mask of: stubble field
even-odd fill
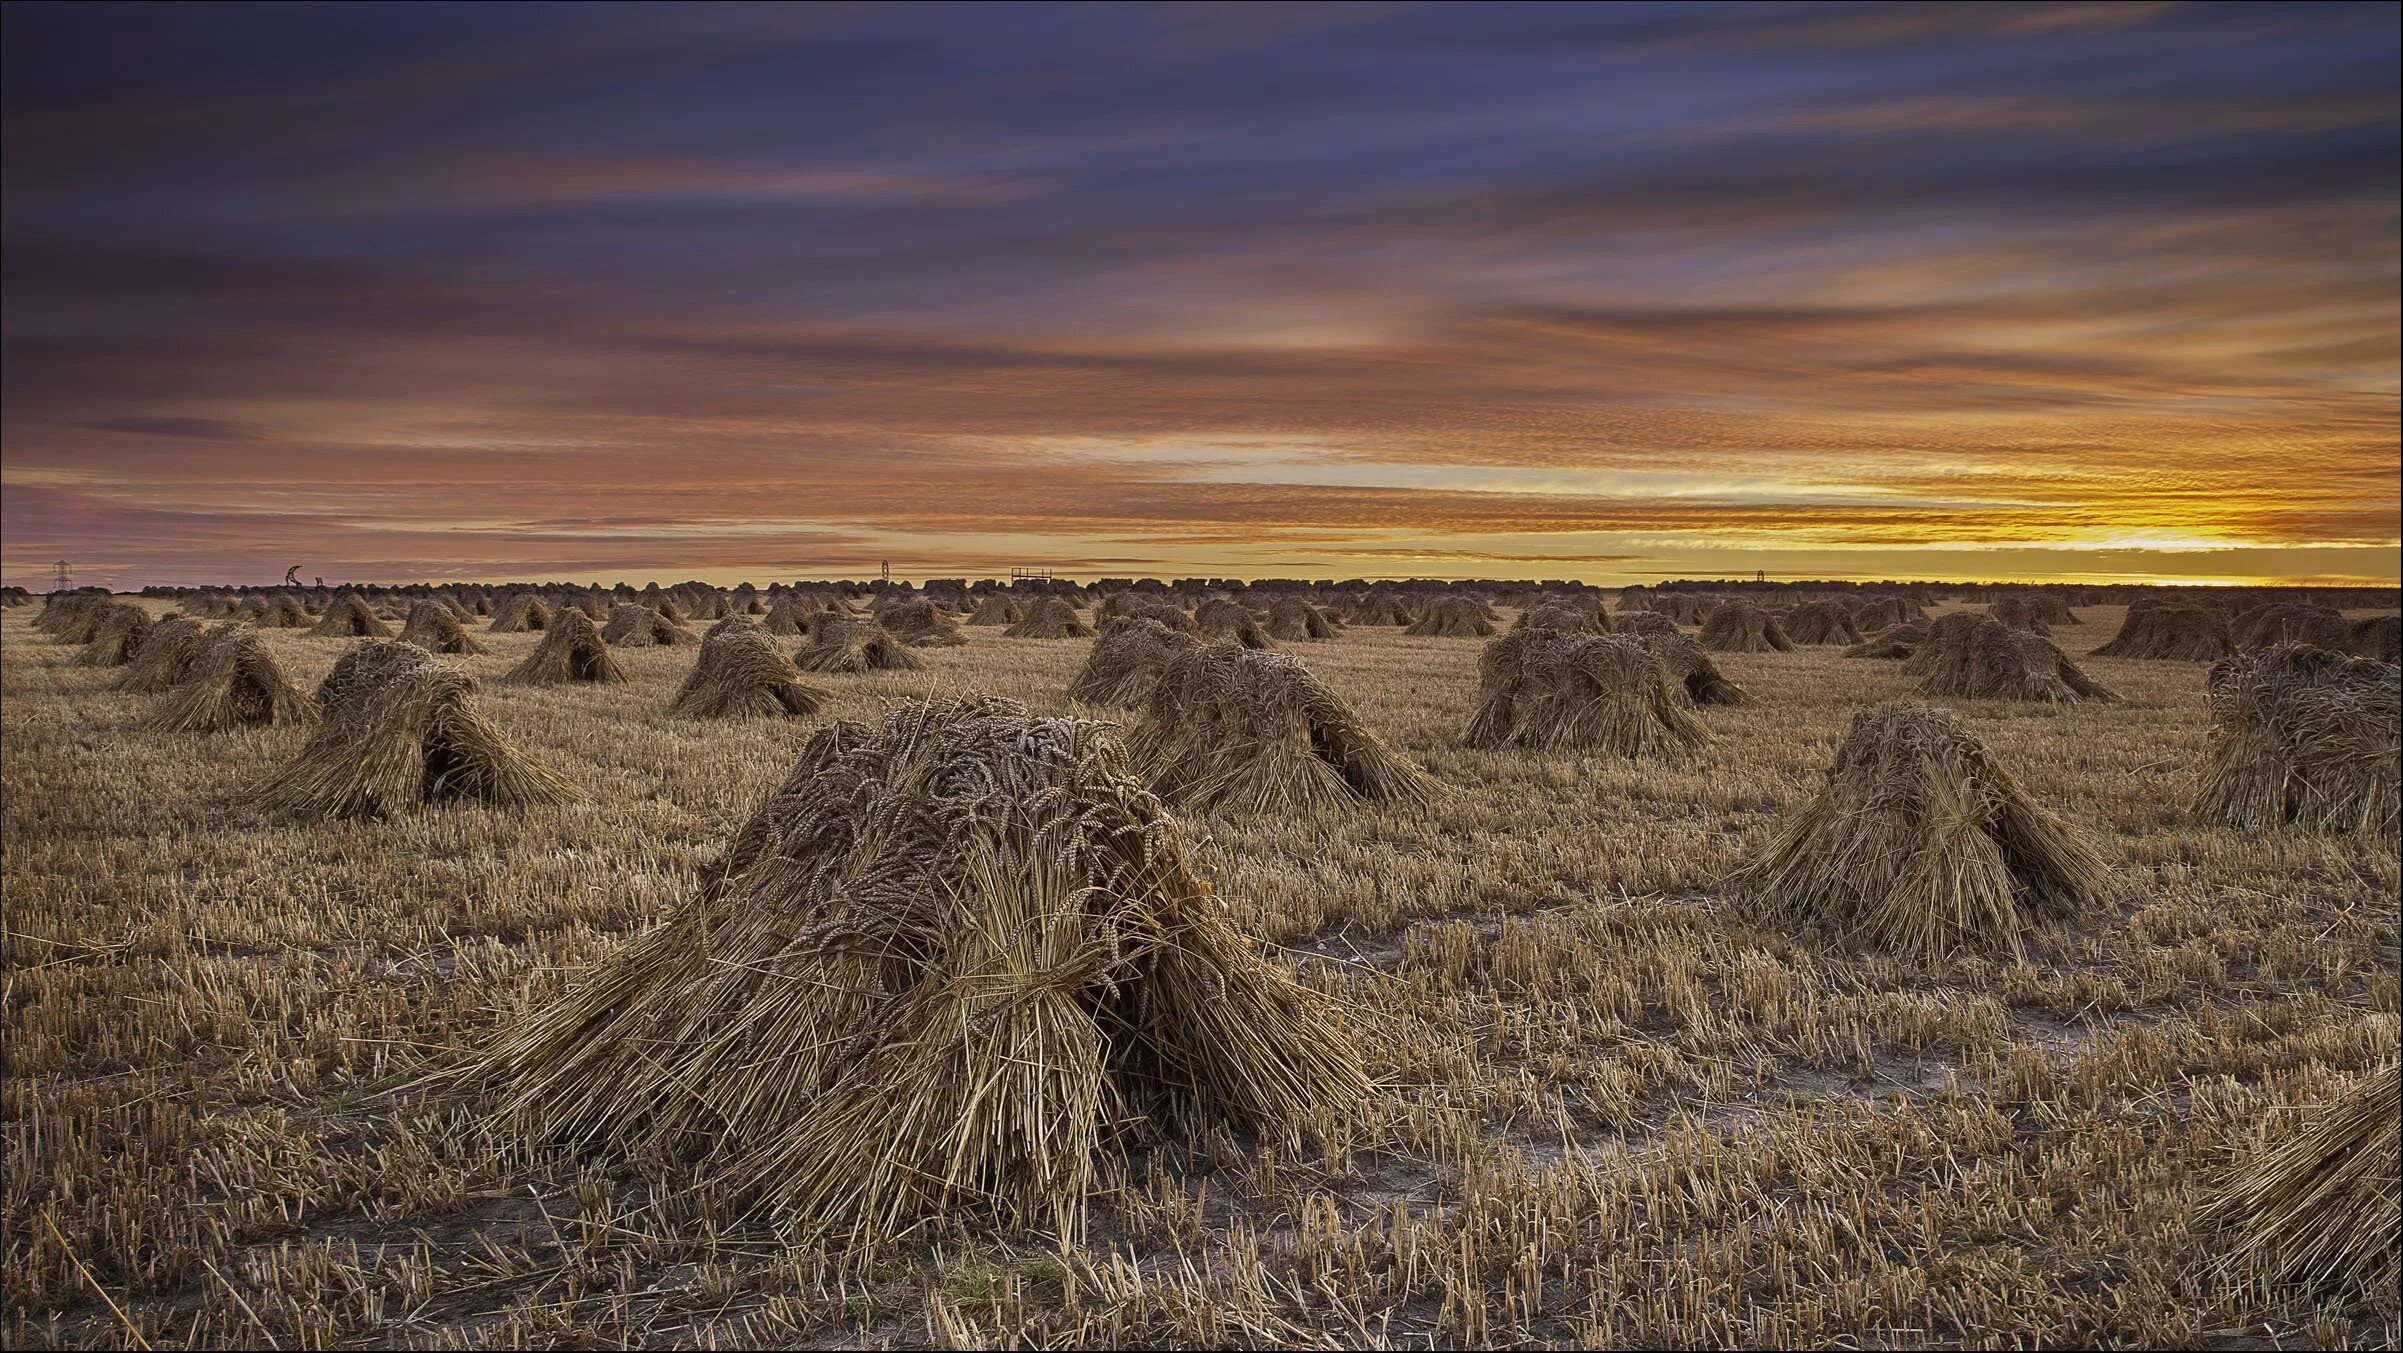
[[[240,797],[306,738],[293,728],[198,738],[139,728],[146,703],[29,628],[33,607],[0,620],[6,918],[5,1341],[9,1346],[1026,1343],[1515,1345],[2336,1344],[2403,1340],[2403,1311],[2249,1290],[2213,1272],[2196,1202],[2258,1143],[2394,1055],[2399,1021],[2395,842],[2198,828],[2185,813],[2206,742],[2202,664],[2084,658],[2121,620],[2101,606],[2055,637],[2125,703],[2063,707],[1948,700],[2036,797],[2093,835],[2116,870],[2116,901],[2038,935],[2027,959],[1902,963],[1747,924],[1719,904],[1713,884],[1815,787],[1854,710],[1913,689],[1896,666],[1822,650],[1713,656],[1754,701],[1700,712],[1713,740],[1682,763],[1462,748],[1482,642],[1356,626],[1336,641],[1284,646],[1452,791],[1427,810],[1185,818],[1237,923],[1349,1009],[1377,1088],[1359,1114],[1315,1125],[1307,1151],[1226,1138],[1110,1154],[1081,1245],[931,1228],[867,1256],[788,1247],[660,1162],[573,1157],[499,1133],[469,1104],[382,1094],[544,997],[673,908],[816,726],[914,696],[985,692],[1065,713],[1087,641],[1012,640],[982,628],[914,673],[812,678],[836,696],[818,719],[698,723],[665,712],[692,649],[623,650],[630,685],[525,689],[493,684],[540,636],[475,633],[488,655],[445,659],[484,680],[482,706],[518,744],[583,787],[578,803],[517,813],[460,807],[335,826],[273,818]],[[313,688],[347,643],[263,630],[294,682]]]

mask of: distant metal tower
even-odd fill
[[[880,562],[880,576],[881,580],[889,583],[891,579],[891,575],[890,560],[885,560]]]
[[[66,590],[71,580],[71,567],[69,562],[63,558],[55,562],[54,569],[55,584],[58,590]]]

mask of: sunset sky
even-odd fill
[[[160,583],[467,578],[710,579],[990,573],[1040,563],[1076,574],[1580,577],[1601,583],[1721,576],[2381,581],[2398,576],[2398,6],[2396,5],[856,6],[8,6],[5,28],[5,409],[0,444],[0,567],[32,587],[63,554],[85,582]]]

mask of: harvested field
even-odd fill
[[[2315,1251],[2288,1221],[2328,1143],[2308,1137],[2396,1057],[2399,866],[2393,836],[2205,825],[2192,810],[2213,746],[2203,661],[2078,657],[2118,703],[1924,697],[1900,663],[1847,661],[1836,646],[1709,655],[1750,701],[1685,710],[1710,736],[1676,759],[1463,744],[1484,645],[1369,623],[1303,649],[1309,672],[1442,793],[1427,800],[1264,812],[1171,810],[1236,935],[1345,1017],[1372,1089],[1289,1132],[1245,1124],[1099,1136],[1071,1244],[959,1214],[848,1246],[783,1225],[710,1175],[705,1154],[597,1151],[521,1133],[486,1101],[441,1094],[422,1078],[533,1019],[707,897],[746,818],[784,782],[805,739],[840,718],[876,728],[899,701],[994,694],[1043,717],[1102,713],[1067,698],[1094,642],[1021,643],[979,626],[917,667],[830,678],[823,710],[797,719],[694,720],[668,708],[699,656],[689,647],[620,651],[625,684],[503,685],[544,635],[479,631],[486,652],[432,660],[477,679],[476,712],[530,761],[574,781],[573,800],[514,807],[458,802],[339,822],[264,811],[245,797],[311,740],[307,723],[199,735],[150,727],[156,704],[35,630],[30,605],[0,615],[0,842],[8,905],[5,1338],[10,1347],[649,1345],[1898,1345],[2393,1346],[2403,1330],[2371,1207]],[[1751,915],[1720,884],[1817,798],[1857,711],[1900,699],[1948,708],[2026,795],[2094,842],[2114,885],[2004,945],[1910,959]],[[232,628],[306,692],[345,648],[296,630]],[[2088,635],[2118,632],[2121,607],[2080,604]]]

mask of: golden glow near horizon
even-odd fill
[[[2395,9],[2024,6],[1352,10],[1306,25],[1238,11],[1068,9],[1051,22],[912,10],[755,12],[702,29],[670,10],[531,12],[509,33],[469,11],[423,30],[379,11],[293,44],[256,42],[259,19],[216,9],[128,36],[74,9],[9,11],[12,52],[131,51],[112,62],[31,61],[10,80],[0,570],[31,586],[63,555],[96,582],[274,581],[291,562],[329,579],[552,578],[653,580],[999,573],[1018,563],[1094,575],[1677,577],[2394,584],[2401,575]],[[882,50],[871,117],[844,52]]]

